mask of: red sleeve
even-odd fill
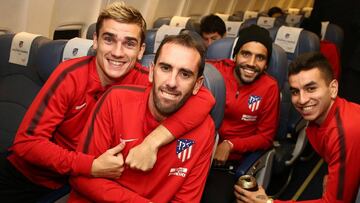
[[[168,129],[172,134],[174,136],[177,138],[184,134],[190,130],[201,124],[210,112],[212,108],[215,103],[215,100],[211,93],[205,87],[201,87],[199,92],[195,96],[191,96],[182,108],[181,108],[175,113],[163,121],[162,125]]]
[[[54,143],[53,140],[54,133],[64,120],[64,116],[68,109],[69,104],[74,95],[73,91],[76,87],[69,78],[63,78],[55,89],[53,89],[54,84],[59,78],[63,72],[64,68],[62,63],[55,71],[48,80],[38,94],[29,108],[17,132],[12,149],[12,151],[25,160],[33,164],[39,165],[40,167],[52,170],[60,174],[69,174],[76,175],[78,174],[89,175],[91,166],[93,160],[93,156],[87,155],[77,152],[68,150]],[[37,114],[40,108],[42,113],[41,117]]]
[[[203,149],[199,159],[196,162],[196,166],[190,170],[191,172],[183,184],[180,190],[176,193],[171,202],[176,203],[181,203],[185,202],[190,203],[195,203],[200,202],[205,185],[206,181],[209,171],[211,159],[211,156],[214,144],[214,138],[211,136],[209,136],[208,139],[203,139],[205,148]],[[207,123],[211,124],[207,127],[206,127],[209,132],[203,133],[206,135],[210,134],[211,135],[215,135],[215,129],[214,125],[212,121]],[[207,118],[210,119],[212,118]]]
[[[97,103],[88,120],[87,127],[79,143],[77,151],[83,151],[96,157],[102,154],[107,150],[115,146],[120,143],[120,133],[116,132],[114,127],[115,123],[122,123],[120,116],[114,117],[114,115],[121,115],[121,104],[117,102],[118,98],[111,93],[115,92],[110,90],[105,93]],[[70,181],[72,188],[85,197],[95,202],[150,202],[150,201],[131,191],[121,186],[118,182],[102,178],[95,178],[80,176],[73,176]]]
[[[257,127],[256,132],[254,135],[243,138],[237,137],[229,140],[234,144],[233,150],[241,153],[244,152],[254,151],[262,149],[267,149],[272,146],[273,140],[278,126],[279,114],[279,109],[280,95],[279,90],[277,85],[273,85],[269,90],[267,96],[265,97],[267,100],[263,102],[265,105],[259,118]]]

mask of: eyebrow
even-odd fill
[[[107,35],[113,38],[117,38],[117,35],[113,33],[109,32],[105,32],[101,35],[103,36]],[[127,36],[126,35],[125,40],[130,41],[134,41],[138,42],[138,39],[135,37]]]
[[[257,56],[261,56],[265,58],[266,58],[268,57],[264,54],[260,53],[254,53],[250,51],[245,49],[246,50],[240,50],[240,52],[250,53],[251,54]]]
[[[185,72],[190,75],[194,75],[195,73],[189,69],[187,68],[181,67],[179,72]],[[173,68],[173,66],[165,62],[159,62],[159,65],[164,66],[170,67]]]
[[[313,81],[310,82],[304,85],[305,88],[310,87],[316,85],[317,85],[317,83]],[[295,88],[291,86],[290,85],[290,90],[297,90],[300,88]]]

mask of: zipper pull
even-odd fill
[[[239,91],[237,91],[235,97],[236,98],[238,98],[239,94]]]

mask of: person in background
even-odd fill
[[[279,17],[284,15],[284,13],[282,9],[278,7],[273,7],[269,9],[268,12],[268,16],[271,17]]]
[[[360,165],[359,161],[360,153],[360,128],[358,127],[360,116],[360,105],[348,101],[337,96],[338,90],[338,83],[334,76],[331,66],[327,59],[321,53],[311,52],[299,56],[290,66],[289,73],[289,81],[291,93],[291,100],[296,109],[309,124],[306,130],[307,138],[314,149],[324,160],[327,164],[327,168],[328,174],[324,176],[323,193],[321,199],[303,201],[307,203],[314,202],[349,203],[354,202],[360,185]],[[273,200],[265,194],[264,188],[260,187],[259,191],[249,192],[235,185],[235,193],[238,203],[244,203],[295,202],[293,201],[287,201]]]
[[[130,149],[141,143],[144,138],[166,118],[170,116],[183,107],[187,100],[197,94],[203,82],[203,72],[205,64],[205,48],[202,43],[186,34],[168,36],[163,40],[156,54],[153,65],[151,65],[149,79],[152,83],[151,87],[141,86],[114,86],[106,92],[95,108],[88,120],[88,125],[77,150],[96,156],[100,155],[114,146],[123,143],[124,147],[121,153],[126,157]],[[159,203],[176,202],[199,202],[203,190],[210,165],[212,151],[214,143],[215,127],[212,119],[209,114],[201,125],[190,130],[180,138],[163,147],[159,150],[157,163],[151,171],[143,172],[131,169],[125,169],[121,177],[117,179],[111,180],[100,178],[93,178],[82,176],[74,176],[71,180],[73,190],[68,202],[155,202]]]
[[[233,187],[236,181],[234,175],[237,168],[245,154],[256,151],[269,149],[273,144],[273,140],[277,130],[279,117],[279,113],[280,95],[277,81],[266,72],[272,52],[272,41],[267,30],[256,25],[252,25],[239,31],[239,38],[235,46],[233,55],[234,61],[229,59],[219,60],[212,60],[206,61],[216,67],[225,79],[226,93],[226,99],[225,114],[219,131],[220,139],[214,155],[213,164],[206,185],[203,197],[202,202],[222,202],[226,203],[234,202],[235,198],[233,191]]]
[[[146,27],[146,23],[139,11],[120,2],[110,5],[99,14],[93,46],[96,51],[96,56],[88,56],[66,61],[58,66],[40,91],[29,108],[17,132],[13,145],[9,150],[9,154],[1,156],[0,167],[0,194],[2,202],[35,202],[40,198],[65,185],[68,179],[69,175],[91,177],[118,178],[124,169],[121,152],[121,145],[117,146],[99,156],[90,155],[80,152],[75,152],[80,135],[93,108],[104,92],[111,86],[129,84],[148,85],[148,69],[141,66],[137,61],[141,58],[145,48],[144,42]],[[156,130],[144,139],[142,143],[130,151],[125,162],[129,167],[144,170],[151,169],[156,160],[157,149],[198,125],[207,117],[214,103],[214,99],[209,91],[202,87],[196,96],[190,98],[183,108],[168,118],[163,120]]]
[[[210,46],[213,42],[222,38],[225,37],[226,33],[226,26],[224,22],[219,16],[213,14],[209,14],[211,15],[206,16],[201,19],[200,26],[200,35],[202,36],[203,40],[206,45],[206,47]]]
[[[321,21],[320,21],[315,18],[305,18],[302,22],[300,26],[300,27],[305,29],[314,33],[319,37],[320,41],[320,51],[327,59],[331,65],[333,69],[334,76],[339,82],[341,72],[340,51],[336,46],[335,44],[329,41],[325,40],[326,39],[322,40],[321,31]]]

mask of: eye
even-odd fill
[[[250,52],[246,51],[240,51],[240,55],[245,58],[247,58],[251,56],[252,54]]]
[[[266,58],[264,55],[257,55],[256,58],[257,61],[261,62],[267,59]]]
[[[113,42],[113,38],[111,36],[105,35],[103,38],[104,42],[107,44],[111,44]]]
[[[124,42],[124,46],[130,49],[133,49],[137,47],[137,42],[134,40],[127,40]]]
[[[306,90],[308,92],[314,92],[317,88],[313,86],[309,86],[311,87],[307,87]]]
[[[291,89],[290,91],[292,96],[295,96],[299,94],[299,90],[295,89]]]
[[[160,69],[164,72],[169,72],[170,70],[170,66],[162,65],[161,64]]]
[[[191,74],[185,71],[181,71],[180,74],[181,77],[185,79],[190,78]]]

